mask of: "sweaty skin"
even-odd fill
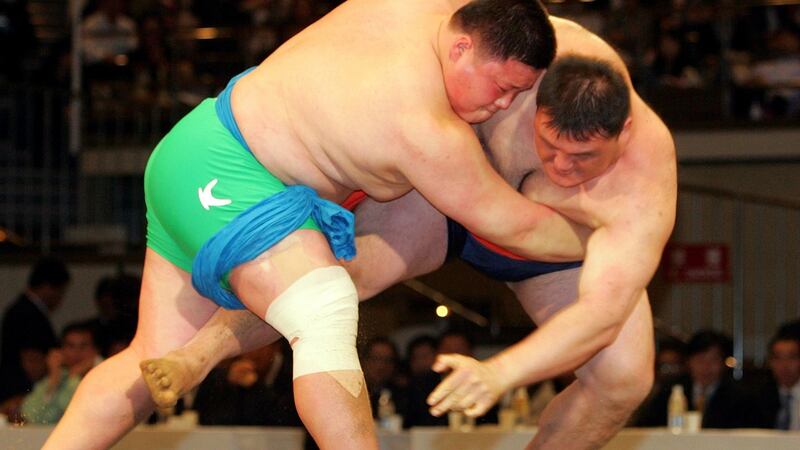
[[[473,416],[483,413],[508,388],[536,382],[576,368],[577,381],[553,400],[543,414],[538,434],[529,448],[579,449],[600,447],[614,435],[649,390],[652,374],[652,324],[645,288],[651,278],[674,222],[676,195],[675,147],[666,126],[632,90],[630,122],[618,143],[618,159],[593,178],[574,186],[569,167],[560,162],[554,173],[549,153],[540,158],[536,140],[539,131],[568,156],[576,144],[548,135],[536,113],[535,91],[523,93],[508,111],[502,112],[478,127],[495,167],[511,185],[520,186],[527,197],[546,204],[593,230],[582,271],[574,270],[554,273],[510,285],[529,314],[541,327],[520,343],[484,363],[465,357],[445,356],[436,364],[440,370],[455,369],[431,396],[432,411],[440,415],[449,409],[463,409]],[[364,299],[398,281],[432,271],[443,263],[446,246],[446,225],[443,217],[415,192],[387,204],[368,202],[358,209],[358,258],[347,267]],[[554,18],[560,54],[577,53],[605,59],[627,75],[620,59],[603,41],[572,22]],[[205,351],[201,333],[191,344],[197,352]],[[219,315],[211,321],[223,323],[230,319]],[[235,348],[236,339],[221,348]],[[260,330],[260,323],[254,319],[250,324]],[[606,142],[591,142],[605,148]],[[194,373],[210,370],[212,364]]]
[[[257,160],[284,184],[309,186],[326,199],[339,202],[352,191],[360,188],[375,198],[388,201],[416,188],[430,203],[474,231],[518,253],[551,261],[573,260],[584,252],[585,234],[551,209],[532,202],[507,185],[489,164],[471,127],[510,105],[517,94],[533,85],[539,72],[515,60],[490,58],[479,41],[449,25],[450,15],[465,2],[438,0],[349,0],[287,42],[235,85],[231,96],[232,114]],[[148,415],[154,406],[139,367],[141,361],[162,356],[187,344],[220,308],[193,289],[189,274],[149,247],[145,256],[137,332],[129,347],[86,374],[66,412],[42,448],[58,450],[108,448]],[[316,231],[300,229],[255,259],[231,270],[229,280],[234,294],[251,311],[262,319],[274,300],[305,273],[339,264],[324,237]],[[322,372],[303,375],[294,380],[295,401],[301,418],[321,448],[378,448],[365,388],[355,398],[328,374]],[[245,338],[230,348],[253,349]],[[159,367],[145,364],[145,373],[159,375]],[[321,413],[335,407],[343,414],[329,415]],[[157,380],[157,385],[171,384],[177,380]],[[361,371],[352,370],[352,376],[362,381]],[[272,259],[281,252],[289,259]]]
[[[593,229],[573,302],[535,300],[525,282],[511,285],[539,326],[538,330],[519,343],[483,363],[453,355],[441,357],[435,367],[438,371],[453,370],[428,399],[434,414],[441,414],[450,409],[464,409],[468,415],[482,415],[504,391],[546,379],[577,368],[578,380],[549,405],[531,448],[597,448],[610,439],[648,392],[652,376],[652,328],[646,288],[657,267],[662,251],[674,224],[677,189],[674,144],[666,126],[631,89],[631,123],[618,139],[620,157],[597,177],[570,187],[572,180],[570,153],[606,145],[603,139],[580,144],[561,137],[543,125],[547,117],[536,110],[534,92],[524,94],[514,106],[479,127],[500,173],[511,183],[522,181],[522,193]],[[618,56],[601,40],[571,22],[553,19],[559,44],[559,54],[584,54],[609,61],[628,76]],[[540,148],[544,138],[557,145],[560,158],[567,158],[567,163],[554,162],[553,155]],[[615,420],[592,419],[593,409],[604,399],[607,413]],[[521,126],[532,123],[535,129]]]

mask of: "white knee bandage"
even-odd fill
[[[291,343],[293,351],[293,378],[312,373],[346,370],[361,371],[356,348],[356,340],[358,316],[358,300],[355,286],[344,268],[338,265],[313,270],[296,281],[272,302],[266,313],[265,321],[276,329]]]

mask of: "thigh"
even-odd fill
[[[191,283],[191,275],[168,261],[149,247],[146,252],[141,289],[137,330],[131,348],[143,358],[158,357],[183,345],[203,326],[218,308],[218,306],[195,291]]]
[[[356,210],[356,236],[357,255],[355,259],[345,265],[356,285],[361,299],[368,298],[397,283],[435,270],[443,264],[447,250],[447,226],[445,217],[434,208],[415,190],[392,202],[364,201]]]
[[[576,371],[576,376],[590,386],[596,385],[602,387],[610,395],[619,391],[615,388],[632,391],[641,389],[645,391],[649,390],[654,364],[654,340],[651,309],[646,294],[643,292],[635,307],[626,320],[620,332],[613,343],[599,352],[586,363]]]
[[[238,266],[231,271],[229,280],[233,292],[250,311],[263,319],[271,303],[282,293],[297,280],[315,269],[340,264],[334,256],[327,240],[321,232],[307,229],[301,229],[291,233],[281,241],[252,260]]]
[[[646,379],[646,374],[652,372],[654,353],[652,317],[647,295],[643,292],[635,307],[625,322],[622,329],[612,344],[599,352],[575,372],[579,379],[588,383],[602,383],[607,386],[619,380],[625,380],[629,374]],[[577,285],[580,274],[580,268],[551,273],[509,285],[528,314],[540,326],[560,310],[576,301],[578,293]]]
[[[535,323],[540,326],[552,316],[566,306],[576,301],[578,294],[578,284],[581,268],[574,268],[549,273],[518,282],[508,284],[516,296],[521,305]]]

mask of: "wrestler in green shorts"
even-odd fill
[[[218,118],[215,108],[216,99],[206,99],[178,123],[160,142],[149,159],[145,173],[145,196],[147,207],[147,246],[186,272],[191,272],[195,255],[205,242],[238,215],[262,200],[286,189],[285,185],[258,162],[251,152],[238,141]],[[308,218],[299,229],[319,230],[313,219]]]

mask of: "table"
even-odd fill
[[[156,425],[138,427],[123,438],[113,449],[118,450],[303,450],[305,435],[304,429],[272,427],[268,428],[252,427],[206,427],[186,428]],[[26,426],[24,427],[0,427],[0,450],[39,450],[53,428],[48,426]]]
[[[140,426],[129,434],[112,449],[119,450],[303,450],[305,435],[302,429],[291,428],[229,427],[198,427]],[[673,435],[664,428],[648,429],[624,429],[603,449],[605,450],[800,450],[800,432],[782,432],[767,430],[705,430],[696,434]],[[519,429],[512,431],[502,431],[496,426],[479,427],[471,432],[460,432],[438,427],[416,428],[398,433],[378,432],[381,450],[522,450],[536,433],[536,428]],[[40,426],[0,427],[0,450],[38,450],[53,428]]]
[[[665,427],[651,429],[624,429],[610,442],[605,446],[604,450],[768,450],[800,450],[800,432],[784,432],[768,430],[704,430],[700,433],[673,435]],[[407,433],[409,438],[406,449],[411,450],[523,450],[536,433],[535,427],[511,431],[503,431],[496,427],[478,427],[472,432],[451,431],[446,428],[416,428]],[[381,439],[381,450],[394,450],[399,447],[384,447]]]

